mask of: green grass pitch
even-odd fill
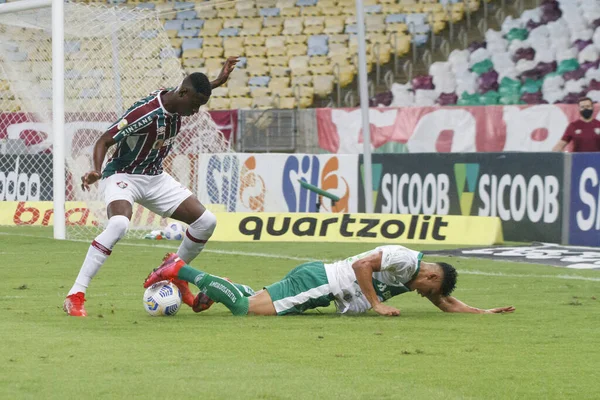
[[[470,315],[444,314],[413,292],[392,299],[389,303],[401,309],[402,316],[388,319],[371,313],[353,317],[336,315],[333,307],[291,317],[232,317],[224,306],[216,305],[206,313],[195,314],[185,307],[174,318],[152,318],[142,309],[143,279],[169,249],[175,249],[175,242],[126,241],[117,245],[114,253],[91,284],[86,305],[90,317],[83,319],[66,317],[62,310],[63,298],[76,277],[89,243],[53,241],[47,229],[0,227],[0,399],[125,399],[150,398],[260,399],[595,399],[600,396],[600,271],[574,271],[546,266],[461,259],[442,259],[454,264],[460,272],[456,297],[477,307],[516,306],[516,313],[504,315]],[[206,251],[192,264],[199,268],[257,288],[275,281],[305,259],[333,260],[371,249],[373,245],[335,244],[210,243]]]

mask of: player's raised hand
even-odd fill
[[[377,303],[373,308],[374,311],[381,315],[388,316],[399,316],[401,311],[393,307],[386,305],[383,303]]]
[[[515,311],[515,309],[513,306],[509,306],[507,307],[502,307],[489,309],[485,310],[485,313],[509,313]]]
[[[88,172],[81,178],[82,182],[81,188],[85,191],[89,191],[90,189],[89,185],[90,186],[101,178],[101,174],[97,171],[92,171]]]
[[[217,79],[221,84],[224,84],[227,80],[234,69],[239,59],[238,57],[234,56],[235,57],[230,57],[226,60],[224,65]]]

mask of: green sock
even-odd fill
[[[180,270],[177,277],[181,279],[194,284],[203,292],[214,301],[223,304],[231,311],[233,315],[248,315],[249,302],[245,294],[247,289],[241,291],[237,286],[245,287],[243,285],[233,284],[223,278],[206,273],[195,269],[186,264]]]
[[[246,285],[236,283],[232,283],[243,295],[245,297],[250,297],[254,295],[255,295],[255,291],[253,289]]]

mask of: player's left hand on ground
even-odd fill
[[[229,77],[231,73],[235,67],[240,58],[236,57],[229,57],[225,62],[225,63],[217,79],[219,81],[222,83],[225,83]]]
[[[378,303],[380,304],[376,304],[373,308],[374,311],[381,315],[388,316],[399,316],[400,314],[400,310],[382,303]]]
[[[507,306],[509,307],[502,307],[489,309],[485,310],[485,313],[509,313],[515,311],[515,308],[511,306]]]

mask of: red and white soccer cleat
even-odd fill
[[[177,279],[177,275],[179,271],[186,263],[178,257],[176,253],[168,253],[164,258],[162,264],[157,268],[152,271],[148,276],[144,282],[144,288],[147,288],[156,283],[160,281],[167,280],[173,281],[173,280]]]
[[[183,303],[184,303],[190,307],[193,307],[195,301],[193,293],[190,291],[189,287],[188,282],[178,279],[172,279],[173,284],[175,284],[181,292],[182,298]]]
[[[208,310],[214,303],[214,301],[210,299],[207,295],[201,292],[200,292],[194,299],[192,308],[194,312],[198,313],[201,312]]]
[[[86,317],[87,313],[84,307],[85,297],[84,292],[78,292],[68,296],[65,300],[63,305],[63,309],[69,316]]]

